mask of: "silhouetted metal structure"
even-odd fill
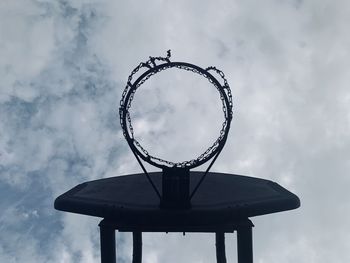
[[[55,208],[59,210],[104,218],[100,224],[101,250],[101,263],[116,263],[115,230],[133,233],[133,263],[140,263],[142,259],[142,232],[200,232],[215,233],[217,262],[222,263],[226,262],[225,249],[225,233],[237,232],[238,263],[253,263],[252,232],[253,225],[249,218],[255,216],[298,208],[300,204],[298,197],[272,181],[239,175],[209,172],[212,166],[223,148],[227,138],[232,118],[232,97],[230,88],[223,72],[213,66],[204,69],[190,63],[170,61],[170,50],[166,57],[152,57],[148,60],[139,64],[132,72],[128,79],[126,88],[123,93],[119,108],[120,120],[124,136],[142,169],[144,173],[116,177],[86,182],[75,187],[57,198],[55,202]],[[195,159],[177,163],[162,159],[150,154],[135,138],[129,110],[135,93],[139,87],[153,75],[170,68],[176,68],[190,71],[207,79],[218,91],[222,104],[224,120],[219,136],[207,150]],[[160,172],[148,172],[142,162],[142,160],[163,170]],[[197,167],[209,161],[210,162],[205,172],[191,171],[192,168]],[[214,77],[218,75],[221,81]]]

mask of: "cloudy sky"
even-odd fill
[[[349,1],[312,0],[222,1],[95,1],[1,0],[0,8],[0,262],[99,262],[99,219],[55,211],[52,204],[58,195],[84,181],[141,171],[123,139],[117,117],[117,107],[128,75],[137,64],[151,56],[163,55],[171,48],[173,61],[187,61],[203,67],[214,65],[224,71],[231,86],[234,102],[234,120],[227,144],[212,170],[254,176],[276,181],[299,196],[303,205],[297,210],[254,218],[254,262],[350,263],[350,176],[350,88],[350,36],[348,32],[350,7]],[[184,158],[191,158],[217,134],[221,116],[217,94],[204,81],[188,75],[184,71],[152,79],[136,96],[133,106],[133,120],[140,137],[156,154],[171,158],[185,152]],[[144,263],[166,262],[215,262],[214,236],[205,234],[146,234],[144,238]],[[131,254],[131,235],[117,234],[118,262],[129,262]],[[235,262],[235,235],[227,235],[227,255],[229,262]],[[170,78],[182,88],[163,85]],[[178,120],[184,129],[175,129]],[[186,84],[180,85],[182,78],[187,79]],[[207,124],[205,131],[197,128]]]

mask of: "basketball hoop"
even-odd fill
[[[220,153],[226,141],[232,118],[232,97],[230,88],[223,72],[215,67],[209,67],[205,69],[189,63],[183,62],[170,62],[170,50],[169,50],[166,57],[151,57],[145,62],[141,62],[130,74],[120,102],[120,121],[124,136],[134,154],[150,164],[159,168],[175,167],[180,168],[186,168],[191,169],[201,165]],[[134,130],[130,115],[131,104],[137,90],[152,76],[172,68],[174,68],[191,72],[199,75],[205,78],[215,87],[219,94],[222,105],[222,109],[224,117],[224,121],[218,137],[211,146],[207,148],[204,152],[195,158],[187,161],[177,162],[162,159],[153,155],[141,145],[134,135]],[[217,74],[221,80],[222,84],[218,80],[212,73]],[[137,72],[140,76],[135,80],[132,79]]]

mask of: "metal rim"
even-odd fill
[[[124,136],[134,154],[138,156],[150,164],[159,168],[170,167],[194,168],[208,161],[221,151],[226,141],[232,118],[232,98],[230,89],[222,71],[218,70],[214,67],[209,67],[205,69],[189,63],[183,62],[171,62],[168,60],[164,63],[157,65],[150,59],[152,66],[150,66],[150,62],[142,63],[136,68],[129,77],[127,86],[124,90],[122,98],[120,102],[120,121]],[[225,121],[218,137],[212,145],[203,153],[195,159],[178,163],[165,160],[151,155],[141,145],[134,137],[133,128],[131,122],[130,114],[129,110],[135,93],[142,84],[153,75],[170,68],[176,68],[188,70],[203,76],[208,79],[211,84],[213,84],[218,91],[222,102]],[[148,69],[143,73],[132,83],[132,77],[142,66]],[[224,86],[208,71],[213,70],[218,73],[224,81]]]

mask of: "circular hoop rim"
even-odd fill
[[[196,65],[184,62],[172,62],[168,61],[168,62],[152,66],[147,66],[148,70],[143,73],[132,83],[131,82],[132,75],[138,71],[135,69],[129,79],[126,88],[124,89],[123,96],[120,102],[120,106],[119,110],[120,114],[120,121],[125,139],[127,140],[129,146],[135,155],[137,155],[150,164],[159,168],[172,167],[181,167],[191,169],[199,166],[208,161],[216,155],[220,153],[226,142],[232,118],[232,108],[231,91],[221,71],[220,77],[225,80],[225,84],[223,85],[208,71],[211,69],[217,69],[213,67],[206,68],[206,70]],[[201,75],[209,80],[209,82],[213,84],[220,93],[220,98],[223,103],[223,110],[225,117],[225,122],[223,123],[223,127],[220,131],[220,136],[215,141],[213,145],[211,146],[203,153],[196,158],[189,161],[179,162],[177,163],[161,159],[151,155],[134,139],[133,130],[129,132],[128,121],[132,128],[129,110],[131,106],[131,102],[137,89],[151,76],[160,72],[165,69],[174,68],[185,69]],[[163,164],[156,162],[157,161],[162,162]]]

